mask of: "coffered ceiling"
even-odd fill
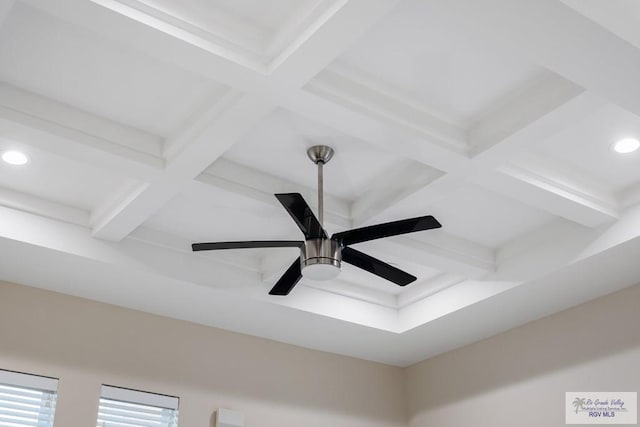
[[[21,150],[31,159],[27,166],[0,165],[0,278],[38,287],[313,348],[403,366],[624,287],[640,281],[640,266],[635,259],[640,246],[640,153],[618,154],[610,148],[619,138],[640,137],[640,24],[633,1],[539,0],[187,0],[0,0],[0,151]],[[196,241],[299,239],[299,231],[272,194],[299,191],[316,209],[316,170],[304,151],[315,143],[333,146],[337,155],[325,168],[325,221],[329,232],[432,213],[443,225],[442,229],[360,244],[362,249],[419,277],[405,289],[346,265],[337,280],[317,283],[306,279],[287,297],[268,296],[268,290],[298,254],[295,248],[192,253],[189,245]]]

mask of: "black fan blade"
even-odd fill
[[[217,250],[226,249],[237,249],[260,248],[294,247],[300,247],[304,243],[301,241],[233,241],[229,242],[193,243],[192,245],[192,251],[198,251]]]
[[[404,286],[416,280],[416,277],[373,257],[349,247],[345,247],[342,251],[342,260],[357,267],[383,278],[392,282],[400,286]]]
[[[300,258],[297,258],[280,278],[273,288],[270,290],[269,295],[287,296],[290,292],[296,285],[302,277],[300,264],[301,262]]]
[[[275,196],[289,213],[303,233],[306,240],[320,238],[326,238],[327,236],[313,212],[300,193],[285,193],[283,194],[275,194]]]
[[[331,238],[339,241],[345,246],[357,243],[398,235],[433,229],[441,227],[441,224],[432,216],[424,216],[420,217],[379,224],[350,230],[334,234]]]

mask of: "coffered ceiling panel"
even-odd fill
[[[9,190],[81,210],[86,212],[90,212],[98,207],[107,199],[118,193],[124,193],[132,187],[136,182],[111,171],[97,168],[69,158],[52,154],[13,140],[2,138],[0,129],[0,152],[5,152],[9,150],[20,150],[28,155],[29,161],[28,167],[17,166],[0,162],[0,181],[2,190]]]
[[[385,221],[407,217],[428,214],[436,216],[443,225],[443,229],[433,232],[434,235],[444,232],[472,241],[485,246],[495,248],[531,230],[541,226],[553,219],[553,216],[537,208],[520,203],[471,183],[465,183],[449,190],[446,194],[434,195],[419,191],[385,210],[374,222]],[[429,239],[430,235],[424,234],[424,238]]]
[[[299,230],[284,209],[275,206],[270,206],[252,199],[202,183],[195,183],[187,188],[178,196],[165,205],[144,224],[147,226],[183,238],[188,241],[268,240],[292,239],[300,240]]]
[[[334,157],[324,168],[325,191],[329,194],[349,202],[356,200],[367,191],[375,191],[375,184],[383,177],[395,174],[407,167],[411,160],[397,154],[391,146],[386,150],[338,131],[314,121],[283,110],[277,110],[254,128],[247,136],[224,153],[222,160],[228,160],[266,173],[314,190],[317,185],[317,168],[309,159],[306,153],[307,148],[316,144],[326,144],[332,146],[336,153]],[[431,171],[437,176],[437,171],[425,165],[416,165],[420,170]]]
[[[121,123],[162,136],[167,136],[185,124],[191,115],[203,107],[205,101],[209,102],[222,90],[223,86],[150,57],[123,44],[104,38],[85,27],[71,25],[58,18],[22,3],[17,3],[0,30],[0,78],[5,82]]]
[[[511,57],[477,44],[465,34],[438,16],[439,2],[414,0],[403,2],[388,16],[383,19],[369,32],[346,50],[332,65],[333,69],[352,77],[356,81],[409,100],[445,120],[463,126],[471,122],[487,109],[509,97],[522,86],[542,74],[543,70],[516,57]]]
[[[640,181],[640,170],[637,166],[638,152],[624,155],[620,155],[613,150],[613,145],[619,140],[626,138],[633,138],[640,133],[640,117],[612,104],[608,104],[583,119],[538,145],[536,151],[544,157],[541,161],[548,158],[564,166],[565,174],[573,172],[596,182],[596,186],[613,193],[620,191]]]

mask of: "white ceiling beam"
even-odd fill
[[[277,193],[297,192],[302,194],[311,208],[317,210],[317,190],[250,168],[225,159],[220,158],[196,178],[199,181],[276,207],[283,207],[273,195]],[[350,216],[350,206],[348,202],[329,194],[325,194],[325,218],[329,223],[344,228],[349,228],[353,225]]]
[[[83,133],[22,114],[0,106],[0,138],[11,142],[13,146],[32,147],[39,151],[67,158],[105,170],[113,171],[133,179],[143,180],[150,179],[160,174],[163,162],[161,159],[134,152],[135,159],[128,150],[103,144],[104,140]],[[96,148],[95,142],[107,149]]]
[[[173,48],[182,49],[181,44],[186,45],[195,53],[201,53],[216,59],[223,73],[242,68],[252,73],[266,74],[267,68],[256,51],[256,43],[247,44],[242,35],[247,33],[237,29],[243,24],[226,16],[219,16],[220,25],[212,29],[203,29],[181,18],[154,7],[147,2],[132,0],[65,0],[65,11],[50,2],[41,2],[37,0],[21,0],[31,5],[77,25],[91,28],[106,35],[111,27],[117,26],[121,31],[116,34],[112,32],[110,38],[124,42],[129,38],[128,44],[158,57],[171,56],[176,53]],[[162,52],[163,43],[166,49]]]
[[[289,87],[297,88],[302,86],[328,65],[353,42],[362,35],[374,24],[389,13],[399,2],[399,0],[338,0],[312,25],[306,28],[290,46],[270,63],[270,67],[272,80]]]
[[[122,261],[127,258],[121,254],[117,248],[106,243],[90,238],[90,230],[81,226],[29,213],[6,207],[0,207],[0,215],[3,219],[0,223],[0,237],[42,247],[48,250],[63,252],[82,257],[101,260],[112,263]]]
[[[267,115],[274,111],[276,105],[268,100],[250,95],[247,95],[230,90],[228,95],[224,97],[210,109],[201,114],[202,120],[198,120],[190,127],[174,138],[176,140],[187,139],[188,143],[172,156],[167,158],[166,174],[182,178],[193,179],[209,166],[242,137],[252,130],[255,125],[264,120]]]
[[[612,204],[607,196],[600,196],[591,191],[580,191],[581,184],[571,183],[569,179],[558,180],[546,176],[538,171],[524,168],[513,165],[502,166],[496,174],[487,174],[477,182],[487,188],[536,208],[541,208],[550,213],[570,220],[588,227],[596,227],[608,222],[615,221],[618,217],[617,206]]]
[[[293,10],[288,10],[289,14],[288,19],[270,32],[268,40],[262,39],[262,49],[263,55],[269,58],[267,69],[272,73],[279,63],[278,58],[285,59],[288,54],[314,33],[310,28],[317,27],[323,25],[340,7],[344,6],[345,0],[321,0],[310,2],[299,2]]]
[[[110,203],[106,203],[95,209],[91,214],[91,224],[93,236],[110,241],[119,241],[134,230],[174,197],[178,194],[187,181],[180,181],[165,175],[150,182],[140,183],[132,189],[109,200]]]
[[[201,115],[206,118],[207,126],[203,128],[202,121],[197,120],[180,134],[176,136],[176,140],[188,139],[188,143],[170,144],[171,148],[179,145],[179,149],[172,150],[173,156],[167,160],[167,165],[161,176],[141,186],[122,196],[121,201],[107,212],[96,212],[93,216],[93,235],[106,240],[119,241],[139,226],[176,195],[186,183],[193,179],[221,155],[234,143],[273,110],[273,105],[260,99],[231,91]]]
[[[318,94],[357,111],[391,122],[397,123],[400,127],[405,127],[422,135],[431,142],[458,153],[464,154],[467,150],[467,136],[464,128],[448,122],[435,115],[417,102],[408,98],[403,94],[389,88],[383,83],[375,80],[368,75],[339,65],[331,65],[318,74],[305,86],[305,90]]]
[[[269,36],[269,32],[264,28],[259,28],[247,21],[227,13],[221,9],[217,9],[208,13],[206,18],[210,23],[209,27],[192,23],[190,17],[172,13],[160,7],[155,7],[152,3],[136,0],[90,0],[90,1],[152,28],[197,47],[261,72],[266,72],[266,65],[262,63],[261,54],[265,49],[264,45]]]
[[[68,206],[20,192],[4,188],[0,188],[0,206],[38,215],[89,228],[89,212],[84,210]]]
[[[4,83],[0,83],[0,136],[16,142],[22,141],[43,151],[93,165],[100,168],[114,171],[132,178],[149,179],[159,173],[164,164],[160,154],[162,138],[138,130],[103,118]]]
[[[640,87],[637,83],[640,72],[640,53],[638,49],[559,1],[555,0],[483,0],[470,2],[465,0],[454,0],[437,4],[443,19],[475,43],[508,50],[548,69],[630,111],[640,115]]]
[[[442,172],[417,162],[408,160],[401,163],[396,170],[381,175],[373,179],[362,193],[351,205],[351,215],[354,225],[360,226],[382,213],[391,206],[424,188],[442,176]]]
[[[163,138],[105,118],[34,93],[0,81],[0,105],[16,112],[83,133],[93,135],[107,143],[118,146],[131,151],[131,156],[135,157],[135,152],[157,158],[160,157],[163,143]],[[106,151],[118,151],[114,148]],[[96,140],[95,145],[99,144]]]
[[[533,148],[546,137],[565,128],[574,120],[579,119],[591,113],[604,104],[596,98],[587,94],[582,88],[553,73],[543,72],[540,76],[521,87],[505,101],[481,115],[467,131],[472,155],[475,162],[491,168],[501,164],[525,150]]]
[[[189,38],[189,34],[174,35],[166,22],[157,19],[145,20],[143,15],[129,16],[126,10],[101,6],[93,1],[81,0],[66,0],[64,9],[54,2],[43,2],[39,0],[22,0],[31,6],[42,10],[65,21],[99,34],[154,58],[239,90],[247,92],[258,91],[260,87],[269,84],[265,69],[254,61],[246,62],[246,56],[239,55],[237,50],[222,46],[214,54],[205,46],[201,46]],[[109,2],[116,6],[120,3],[114,0]],[[118,27],[119,31],[114,33],[113,29]]]

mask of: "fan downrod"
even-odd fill
[[[324,223],[323,182],[323,165],[330,161],[334,154],[334,150],[330,147],[325,145],[316,145],[311,147],[307,151],[308,157],[317,165],[318,173],[318,186],[317,190],[318,194],[318,217],[321,228],[324,228]]]

